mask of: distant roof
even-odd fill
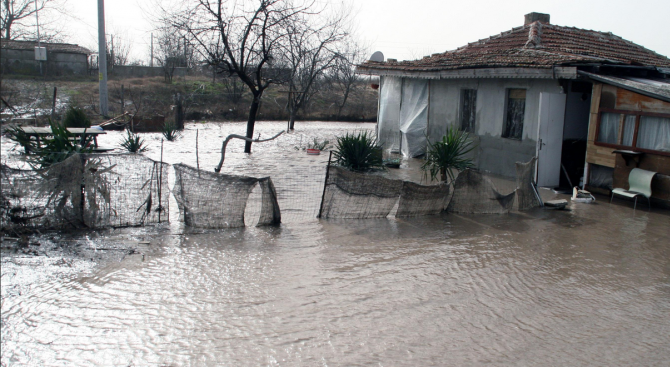
[[[88,49],[75,44],[59,43],[50,43],[42,42],[41,45],[42,47],[46,47],[49,52],[74,53],[77,54],[91,54],[92,52]],[[37,47],[38,43],[34,41],[24,41],[8,40],[2,39],[0,42],[2,49],[25,50],[32,50]]]
[[[587,76],[592,79],[598,81],[625,89],[655,98],[670,102],[670,81],[663,79],[657,79],[622,76],[608,76],[579,71],[579,74]]]
[[[533,68],[550,68],[557,66],[588,64],[605,64],[639,66],[670,67],[670,59],[655,52],[610,33],[560,26],[537,21],[469,44],[454,50],[425,57],[419,60],[398,62],[393,60],[382,62],[367,61],[358,67],[359,72],[388,70],[403,71],[437,71],[480,68],[508,68],[512,67]]]

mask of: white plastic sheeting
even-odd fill
[[[382,77],[381,82],[379,114],[377,133],[378,144],[386,149],[400,150],[400,110],[402,79],[394,77]]]
[[[426,133],[428,121],[428,107],[429,85],[428,80],[412,79],[404,79],[402,90],[402,99],[400,113],[400,130],[402,134],[402,155],[408,157],[416,157],[425,153],[427,142]]]

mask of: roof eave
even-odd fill
[[[666,102],[670,102],[670,97],[659,94],[654,93],[650,91],[634,87],[628,84],[621,83],[611,79],[600,76],[600,75],[583,71],[578,71],[578,74],[585,76],[593,80],[603,83],[611,85],[653,98],[665,101]]]
[[[356,69],[356,73],[367,75],[417,78],[422,79],[474,79],[497,78],[550,79],[577,79],[577,67],[557,67],[559,66],[541,68],[517,67],[475,68],[448,70],[401,70],[390,68],[368,67],[360,64]]]

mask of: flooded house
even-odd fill
[[[670,67],[670,59],[644,47],[610,33],[551,24],[549,14],[531,13],[524,16],[524,25],[466,45],[457,49],[411,61],[384,60],[368,61],[357,67],[357,73],[380,76],[377,135],[380,143],[387,148],[400,150],[405,157],[419,157],[425,153],[428,140],[440,140],[450,125],[471,133],[478,146],[474,158],[477,169],[513,178],[517,161],[525,162],[538,156],[537,181],[540,186],[594,185],[599,188],[624,187],[633,164],[656,172],[654,198],[670,200]],[[623,149],[640,153],[625,167],[625,157],[611,152]]]

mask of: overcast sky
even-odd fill
[[[670,0],[569,0],[559,1],[531,0],[508,1],[490,0],[449,1],[409,0],[360,0],[354,2],[356,29],[359,37],[369,46],[371,51],[382,51],[387,58],[416,59],[429,54],[451,50],[471,42],[523,25],[523,15],[530,12],[550,13],[552,24],[609,32],[641,45],[666,56],[670,55]],[[152,27],[144,10],[150,0],[106,0],[105,8],[107,33],[113,33],[132,41],[131,58],[148,63]],[[75,18],[70,21],[67,29],[71,42],[97,50],[97,0],[68,0],[69,13]],[[316,0],[321,4],[340,4],[339,0]]]

